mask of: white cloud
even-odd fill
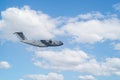
[[[79,50],[75,50],[65,49],[61,51],[42,51],[36,52],[36,54],[37,58],[41,58],[41,59],[39,62],[37,59],[37,62],[36,60],[34,64],[38,66],[46,68],[50,68],[60,70],[71,70],[75,68],[75,66],[77,66],[79,64],[84,62],[89,58],[87,54],[86,55],[83,51]]]
[[[35,38],[39,39],[44,38],[45,40],[45,38],[49,39],[54,37],[57,34],[61,32],[56,29],[56,25],[58,24],[57,20],[52,18],[48,15],[43,13],[42,12],[33,10],[28,7],[24,6],[24,7],[20,9],[18,8],[14,8],[16,7],[9,8],[4,11],[1,12],[2,18],[2,20],[0,20],[0,27],[1,33],[0,37],[4,38],[8,40],[14,40],[15,36],[13,36],[13,33],[17,31],[21,31],[25,33],[29,38]]]
[[[106,17],[99,12],[90,12],[92,13],[82,14],[81,13],[78,17],[77,15],[78,19],[80,19],[78,18],[86,20],[91,19],[100,19]]]
[[[25,76],[27,78],[31,80],[64,80],[64,79],[63,75],[55,73],[48,73],[48,75],[36,74],[29,75]]]
[[[92,14],[93,13],[89,13],[87,14],[86,14],[75,17],[76,19],[73,18],[73,20],[71,17],[70,21],[67,22],[66,25],[64,25],[62,29],[66,32],[64,33],[67,34],[71,36],[74,40],[74,41],[82,43],[91,43],[100,42],[106,40],[120,40],[120,26],[119,28],[120,23],[119,23],[120,21],[116,16],[112,15],[106,15],[106,17],[104,17],[104,15],[96,13]],[[87,20],[84,20],[85,19]]]
[[[86,75],[84,76],[79,76],[80,80],[96,80],[95,77],[94,77],[91,75]]]
[[[117,63],[120,63],[120,58],[106,58],[106,59],[102,61],[98,61],[94,58],[90,56],[86,53],[81,50],[76,50],[64,49],[61,51],[46,51],[42,50],[38,52],[36,52],[36,58],[34,59],[34,63],[37,67],[38,66],[42,68],[53,69],[60,71],[64,71],[68,70],[70,71],[85,72],[89,73],[93,75],[101,76],[102,74],[102,76],[105,75],[103,76],[110,75],[118,75],[119,77],[120,71],[120,65]]]
[[[115,10],[120,11],[120,3],[116,3],[118,4],[114,4],[113,7]]]
[[[0,69],[7,69],[11,67],[9,63],[5,61],[1,61],[0,64]]]

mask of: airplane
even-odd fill
[[[20,40],[20,42],[21,42],[35,46],[40,47],[52,47],[59,46],[63,45],[63,42],[61,41],[47,40],[39,40],[37,41],[33,40],[29,40],[24,36],[23,32],[15,32],[14,35],[15,33]]]

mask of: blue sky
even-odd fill
[[[120,25],[120,0],[107,0],[103,1],[99,0],[67,0],[63,1],[59,0],[54,0],[50,1],[44,0],[5,0],[0,0],[0,6],[1,4],[0,11],[0,80],[119,80],[120,74]],[[19,40],[13,33],[17,31],[23,31],[27,38],[35,40],[46,39],[52,39],[64,41],[64,45],[59,47],[52,47],[42,48],[36,47],[19,42]]]

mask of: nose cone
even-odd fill
[[[63,45],[63,42],[60,41],[60,45]]]

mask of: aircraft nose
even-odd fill
[[[63,42],[60,41],[60,45],[63,45]]]

